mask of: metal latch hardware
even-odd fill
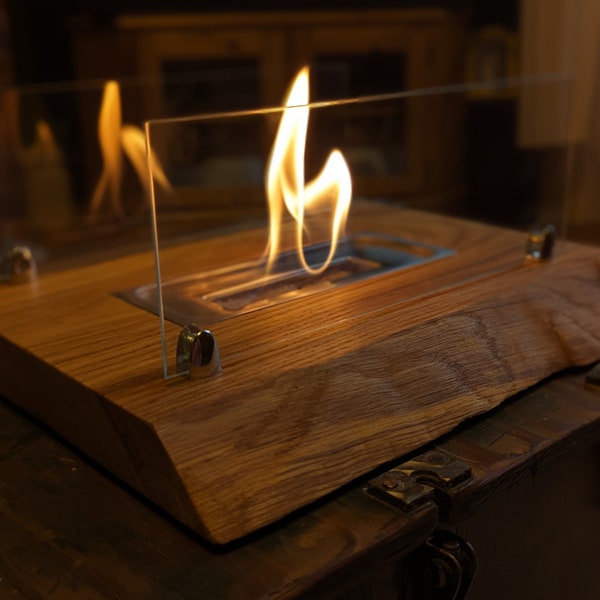
[[[451,489],[471,479],[471,470],[470,466],[438,450],[430,450],[390,470],[368,482],[367,491],[371,494],[407,512],[414,511],[428,501],[436,498],[436,491]]]

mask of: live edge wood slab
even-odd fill
[[[111,295],[115,291],[153,281],[153,260],[149,253],[42,276],[36,286],[6,285],[0,291],[0,393],[22,406],[159,506],[213,542],[225,543],[260,528],[317,499],[377,467],[431,441],[468,418],[499,405],[505,399],[566,367],[592,363],[600,358],[600,249],[569,243],[560,244],[552,261],[525,263],[523,233],[382,205],[358,205],[349,229],[389,233],[454,249],[457,253],[438,262],[382,276],[213,324],[207,322],[219,343],[223,373],[206,380],[162,379],[158,318]],[[261,252],[264,232],[251,230],[166,250],[161,257],[162,271],[173,277]],[[167,324],[167,339],[176,340],[180,326]]]

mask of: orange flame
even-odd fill
[[[98,135],[103,161],[103,170],[92,194],[90,205],[90,211],[93,215],[99,211],[103,199],[107,191],[113,211],[117,217],[124,218],[125,214],[121,203],[120,192],[122,177],[122,156],[124,151],[135,170],[139,180],[144,188],[148,189],[148,172],[146,159],[145,136],[141,129],[135,126],[122,124],[120,92],[119,84],[114,81],[109,81],[105,84],[98,122]],[[168,192],[171,188],[169,182],[156,156],[151,151],[150,156],[150,166],[158,183]]]
[[[118,82],[110,81],[105,84],[98,122],[98,135],[103,161],[103,170],[94,190],[90,204],[91,213],[96,213],[100,208],[104,194],[108,191],[112,207],[116,215],[120,217],[124,217],[119,195],[122,175],[122,154],[120,148],[121,109],[120,92]]]
[[[281,246],[281,232],[284,213],[284,206],[295,221],[295,234],[296,248],[301,265],[311,274],[319,274],[325,270],[334,256],[339,238],[344,235],[347,216],[349,210],[352,192],[350,172],[342,153],[336,149],[332,150],[321,171],[311,182],[305,184],[304,161],[309,115],[309,67],[303,67],[295,78],[284,104],[286,108],[283,113],[272,150],[266,176],[266,190],[270,216],[267,267],[267,273],[271,270]],[[303,245],[306,228],[305,215],[322,209],[328,204],[332,207],[331,242],[327,259],[319,267],[312,267],[306,261]]]

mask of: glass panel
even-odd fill
[[[271,109],[149,121],[147,128],[150,167],[153,174],[153,204],[156,226],[158,282],[122,293],[127,299],[180,326],[194,323],[201,327],[347,285],[393,271],[411,268],[453,255],[454,249],[410,234],[413,209],[490,222],[522,231],[497,252],[510,258],[479,264],[467,278],[478,277],[524,265],[527,226],[552,214],[554,225],[560,230],[561,215],[554,209],[563,203],[564,179],[551,199],[545,191],[550,176],[558,180],[557,164],[565,164],[568,142],[554,148],[556,164],[552,168],[540,149],[529,147],[519,101],[527,96],[567,97],[568,81],[560,74],[471,85],[465,84],[296,106],[292,101],[290,109]],[[322,210],[300,209],[294,203],[302,196],[314,198],[310,182],[319,178],[333,148],[339,148],[346,158],[353,189],[347,229],[341,229],[337,250],[332,250],[336,235],[329,227],[338,213],[334,200],[343,196],[343,177],[326,192]],[[284,163],[275,178],[268,167],[279,146],[278,130],[291,114],[299,120],[289,127],[307,135],[306,142],[281,143],[296,165]],[[175,376],[176,329],[162,321],[165,376]],[[399,209],[392,220],[374,218],[382,202]],[[394,152],[396,138],[404,131],[417,131],[417,137],[405,137],[403,151]],[[268,241],[274,218],[282,223],[280,242]],[[475,93],[483,86],[502,91],[502,101]],[[556,117],[568,123],[567,106],[562,105]],[[280,198],[281,206],[268,205],[267,198]],[[273,260],[269,254],[274,246],[280,251]],[[331,255],[332,263],[324,269],[324,260]],[[352,127],[361,134],[351,139]]]
[[[337,145],[343,152],[351,168],[354,178],[384,178],[406,172],[407,102],[399,103],[393,100],[388,103],[366,104],[362,103],[347,105],[330,114],[318,111],[314,116],[312,132],[319,131],[324,141],[320,148],[314,144],[307,154],[308,160],[320,165],[329,151],[330,140],[335,139]],[[404,88],[406,53],[371,52],[359,55],[319,55],[311,61],[312,90],[311,97],[317,101],[365,97],[375,94],[396,93]],[[355,180],[355,187],[368,189],[368,184]],[[394,185],[391,181],[386,193],[391,194],[395,192]]]
[[[483,221],[523,232],[517,243],[523,253],[525,230],[534,222],[551,223],[562,232],[569,161],[569,136],[569,79],[560,74],[495,80],[312,103],[309,108],[305,153],[295,176],[288,166],[278,185],[296,187],[317,177],[335,147],[344,155],[352,180],[352,200],[346,229],[328,270],[307,275],[302,259],[317,272],[330,251],[333,204],[327,199],[320,218],[313,209],[305,210],[302,254],[295,247],[298,229],[287,209],[283,212],[279,255],[265,268],[270,213],[265,185],[269,160],[284,109],[269,109],[169,118],[169,114],[195,105],[235,106],[256,100],[258,75],[254,63],[236,62],[223,66],[249,85],[243,95],[221,103],[231,92],[230,84],[210,60],[210,65],[167,64],[169,78],[163,86],[130,80],[119,85],[96,82],[0,90],[0,229],[2,252],[17,243],[31,246],[41,271],[110,258],[152,247],[151,204],[157,229],[157,264],[163,287],[151,281],[137,290],[129,290],[129,300],[169,318],[163,342],[165,373],[172,376],[176,341],[170,321],[179,325],[193,318],[202,327],[342,286],[356,285],[364,279],[444,258],[453,247],[409,236],[401,217],[380,224],[371,203]],[[322,98],[339,90],[364,90],[361,74],[373,64],[342,55],[324,55],[317,60],[313,92]],[[162,118],[149,121],[145,132],[140,122],[150,105],[160,106]],[[385,70],[402,70],[402,54],[390,56]],[[587,173],[576,169],[578,202],[583,188],[580,179]],[[499,266],[481,264],[477,272],[491,271]],[[149,202],[148,167],[154,192]],[[169,305],[158,304],[161,291]],[[141,102],[161,97],[161,103]],[[184,93],[189,82],[195,92]]]
[[[148,181],[143,122],[150,117],[166,117],[197,111],[214,111],[218,107],[238,108],[259,105],[260,80],[257,59],[168,61],[163,64],[164,75],[159,82],[133,78],[120,82],[87,81],[0,88],[0,253],[17,244],[31,246],[40,271],[65,267],[75,262],[79,264],[151,247],[151,233],[147,185]],[[198,164],[202,163],[206,180],[217,179],[224,164],[232,164],[231,147],[236,146],[241,156],[248,151],[242,140],[234,143],[226,128],[212,128],[203,144],[196,144],[193,128],[181,133],[178,146],[171,148],[172,176],[174,185],[184,185],[187,177],[199,178]],[[211,148],[209,161],[202,161],[207,146]],[[244,137],[253,138],[255,131],[247,130]]]
[[[147,178],[143,125],[136,117],[136,104],[130,100],[142,93],[133,86],[89,82],[3,89],[0,93],[0,171],[2,178],[0,193],[1,244],[4,249],[16,243],[32,246],[40,270],[62,267],[76,259],[80,264],[97,253],[109,250],[115,255],[148,245]]]

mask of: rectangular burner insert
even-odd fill
[[[250,312],[376,276],[440,259],[453,254],[451,250],[431,245],[373,233],[365,233],[348,236],[340,242],[334,258],[326,270],[320,275],[309,275],[300,265],[296,251],[288,251],[280,254],[270,274],[265,274],[265,263],[263,259],[239,263],[212,270],[204,271],[163,282],[162,291],[165,318],[181,325],[194,323],[205,325]],[[137,306],[157,313],[158,301],[156,283],[118,292],[118,296]],[[329,244],[316,244],[303,249],[309,266],[318,267],[325,260],[329,251]]]

